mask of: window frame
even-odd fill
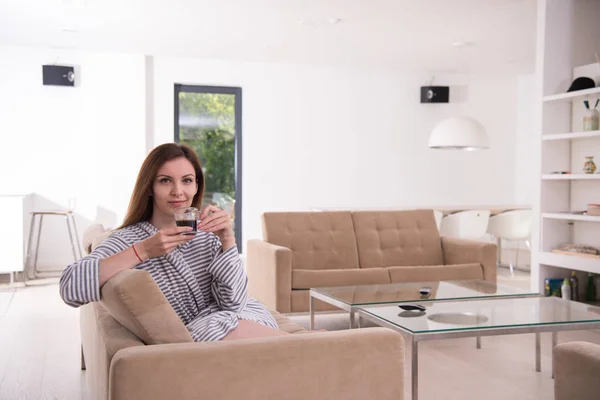
[[[234,232],[238,250],[241,254],[242,248],[242,155],[242,87],[215,86],[174,84],[174,142],[180,143],[179,120],[179,93],[221,94],[234,95],[235,100],[234,105],[235,133],[234,137],[235,145],[235,174],[234,178],[235,184],[235,232]]]

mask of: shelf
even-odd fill
[[[600,273],[600,259],[589,258],[548,252],[540,252],[538,255],[540,264],[548,265],[573,270],[596,273]]]
[[[544,102],[565,101],[571,101],[575,99],[584,97],[589,96],[600,96],[600,87],[594,88],[565,93],[557,94],[556,95],[544,96],[543,99]]]
[[[542,218],[549,219],[565,220],[574,221],[598,222],[600,222],[600,216],[592,216],[579,214],[561,213],[542,213]]]
[[[542,135],[542,141],[561,140],[569,140],[580,139],[593,138],[600,137],[600,130],[596,130],[594,131],[590,131],[576,132],[556,134],[550,134]]]
[[[542,180],[600,180],[600,174],[546,174],[542,175]]]

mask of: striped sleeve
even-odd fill
[[[97,301],[101,300],[99,282],[99,268],[100,260],[118,253],[130,246],[115,232],[102,242],[93,252],[67,267],[63,272],[60,279],[59,286],[60,295],[64,302],[73,307],[78,307],[93,301]]]
[[[236,245],[224,252],[218,238],[215,235],[215,240],[212,247],[213,253],[213,259],[207,270],[214,278],[211,287],[211,291],[219,306],[222,310],[240,313],[246,305],[248,297],[248,286],[247,277],[243,269],[242,260],[241,261]]]

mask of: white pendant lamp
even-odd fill
[[[490,145],[489,139],[486,133],[485,129],[481,123],[474,119],[469,117],[452,117],[444,120],[437,124],[431,133],[429,140],[429,148],[436,149],[445,149],[470,151],[488,149]]]

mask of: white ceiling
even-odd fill
[[[535,46],[536,0],[0,0],[0,45],[34,46],[88,50],[275,62],[296,62],[313,64],[373,66],[409,70],[491,72],[531,72],[534,68]],[[473,46],[458,48],[451,46],[456,41],[474,42]],[[342,19],[337,23],[331,23],[336,18]]]

